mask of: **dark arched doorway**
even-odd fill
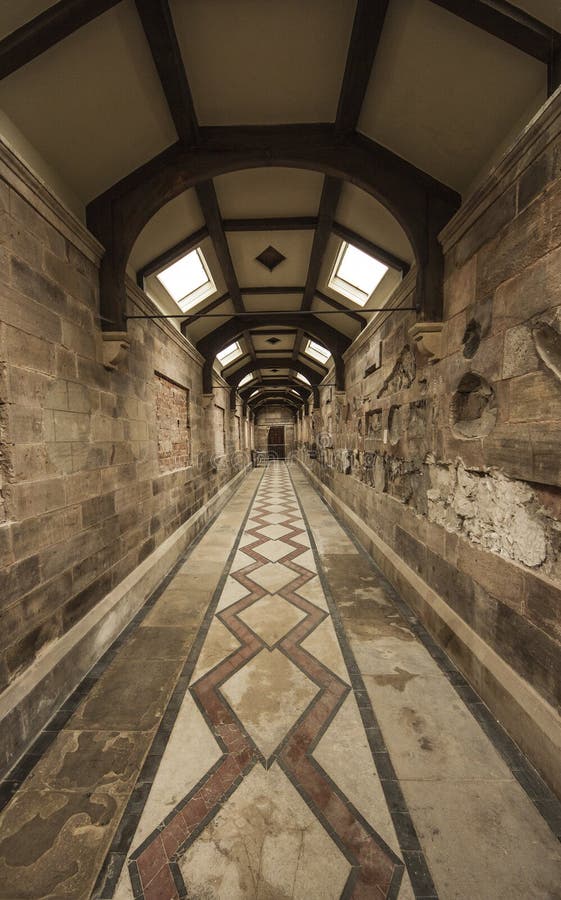
[[[268,452],[269,458],[285,459],[285,437],[284,426],[271,426],[268,433]]]

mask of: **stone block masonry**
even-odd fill
[[[0,406],[0,693],[87,613],[245,466],[248,453],[233,453],[236,437],[226,428],[224,460],[219,468],[212,464],[211,435],[201,397],[201,358],[186,340],[167,323],[131,321],[129,357],[122,367],[113,371],[104,367],[98,309],[98,268],[103,248],[28,172],[22,187],[20,164],[10,169],[10,151],[0,145],[7,181],[0,181]],[[128,312],[153,312],[149,299],[130,283]],[[14,746],[22,744],[34,723],[19,721],[10,724]],[[226,387],[215,390],[217,402],[227,408],[230,393]],[[4,768],[11,751],[3,741],[0,768]]]
[[[329,387],[320,388],[320,407],[311,409],[301,433],[310,435],[300,450],[302,460],[321,482],[374,532],[428,588],[536,692],[536,711],[545,700],[553,720],[561,722],[561,415],[561,159],[561,96],[553,97],[477,192],[468,199],[440,236],[445,254],[444,317],[441,359],[430,362],[412,341],[408,331],[415,321],[413,312],[380,317],[366,328],[346,353],[346,390],[335,403]],[[457,636],[433,621],[427,623],[472,680],[496,715],[503,720],[553,785],[560,781],[550,765],[555,751],[541,752],[539,727],[534,729],[523,716],[513,714],[507,688],[477,667]],[[409,274],[391,303],[412,306],[415,274]],[[373,342],[382,342],[382,367],[371,373],[367,365]],[[308,456],[310,443],[318,444],[317,460]],[[414,603],[412,588],[400,580],[399,590],[408,591]],[[561,744],[561,724],[558,728],[557,769]]]

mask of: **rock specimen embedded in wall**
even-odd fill
[[[537,352],[540,358],[557,379],[561,380],[561,335],[553,328],[545,322],[539,322],[532,330],[532,335]]]
[[[478,350],[481,340],[481,324],[477,320],[472,318],[467,325],[462,339],[463,347],[463,355],[467,358],[472,358]]]
[[[491,385],[481,376],[476,373],[467,373],[460,381],[452,399],[451,410],[452,426],[455,433],[460,437],[470,439],[482,437],[490,433],[496,422],[497,410],[494,391]]]
[[[378,398],[387,393],[391,394],[403,389],[409,388],[415,379],[416,373],[416,365],[414,353],[408,344],[402,350],[390,374],[385,380],[381,389],[378,394]]]

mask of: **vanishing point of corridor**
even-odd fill
[[[30,772],[7,804],[1,819],[0,898],[77,898],[229,900],[335,900],[339,898],[561,898],[561,844],[540,813],[540,802],[550,793],[467,684],[326,507],[297,466],[276,463],[251,471],[234,497],[53,720],[23,763]]]

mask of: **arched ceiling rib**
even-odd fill
[[[287,0],[282,4],[196,0],[58,0],[8,0],[0,12],[0,101],[17,126],[85,202],[119,181],[118,187],[90,206],[90,222],[97,230],[108,204],[116,203],[129,234],[105,255],[101,296],[113,298],[133,243],[128,266],[168,313],[175,307],[154,277],[159,268],[200,245],[213,275],[217,291],[185,316],[184,331],[211,358],[205,376],[208,387],[214,355],[222,340],[239,339],[244,355],[224,372],[232,385],[251,369],[266,387],[274,367],[292,384],[299,369],[315,384],[327,370],[303,355],[305,337],[312,336],[338,356],[369,318],[328,286],[329,277],[341,240],[348,240],[391,267],[368,305],[383,304],[414,260],[419,268],[418,301],[438,295],[438,267],[425,272],[423,220],[410,224],[429,194],[442,223],[454,208],[454,195],[437,182],[464,189],[512,129],[561,79],[559,19],[544,0],[520,0],[515,6],[496,0]],[[384,188],[360,190],[362,173],[371,168],[385,172]],[[285,258],[272,272],[255,259],[270,244]],[[335,161],[337,143],[355,160],[346,174]],[[402,179],[410,185],[391,213],[371,194],[392,205]],[[300,126],[267,130],[261,127],[289,121]],[[180,181],[199,166],[200,177]],[[212,159],[221,156],[223,166],[213,169]],[[248,121],[262,130],[236,127]]]

